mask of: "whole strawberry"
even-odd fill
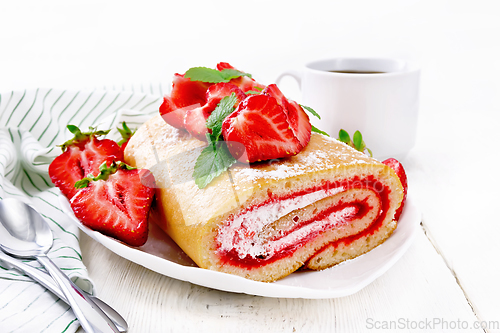
[[[154,187],[144,185],[141,177],[142,171],[131,167],[121,162],[113,163],[108,167],[104,162],[100,168],[100,172],[97,177],[91,176],[85,178],[75,184],[80,189],[70,202],[75,215],[83,224],[89,228],[122,241],[131,246],[141,246],[147,241],[148,233],[148,216],[154,194]],[[148,174],[148,185],[152,185],[151,180],[153,174]]]
[[[123,160],[123,154],[117,143],[109,139],[98,139],[99,136],[105,135],[110,131],[99,131],[91,127],[89,132],[81,132],[77,126],[69,125],[66,127],[74,134],[74,138],[66,142],[61,146],[63,153],[54,159],[49,168],[49,175],[52,181],[69,200],[76,194],[77,190],[73,185],[78,181],[90,174],[97,174],[99,171],[99,167],[104,161],[109,165],[114,160]]]
[[[403,187],[404,193],[403,199],[401,204],[399,208],[397,209],[395,213],[394,220],[399,221],[400,216],[404,207],[407,196],[407,192],[408,186],[407,177],[404,169],[401,163],[397,160],[393,158],[389,158],[389,159],[383,161],[382,163],[392,168],[396,173],[400,180]]]

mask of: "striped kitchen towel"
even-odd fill
[[[82,257],[79,245],[79,229],[63,212],[59,207],[59,190],[53,187],[47,172],[49,164],[62,151],[57,146],[74,136],[65,128],[69,124],[73,124],[85,131],[90,125],[102,129],[114,129],[108,134],[108,138],[119,139],[119,134],[115,129],[121,121],[126,121],[130,128],[138,126],[157,112],[162,100],[160,91],[145,91],[137,92],[96,90],[90,91],[58,91],[50,89],[36,89],[38,90],[17,91],[0,94],[0,199],[14,197],[22,200],[36,208],[49,223],[54,233],[54,244],[48,255],[63,271],[85,291],[93,293],[93,285],[82,262]],[[70,307],[28,277],[14,270],[8,268],[0,262],[0,333],[13,332],[75,332],[79,325]],[[40,265],[33,261],[26,260],[25,262],[41,269]]]

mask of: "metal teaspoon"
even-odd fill
[[[46,254],[53,245],[53,237],[51,229],[41,215],[30,206],[19,200],[11,198],[0,200],[0,248],[4,251],[18,257],[27,258],[35,258],[42,264],[57,283],[67,299],[82,327],[87,333],[107,332],[120,333],[115,325],[97,305],[87,296],[48,258]]]
[[[2,263],[9,269],[13,268],[24,273],[42,285],[66,303],[69,304],[67,300],[57,284],[50,275],[23,262],[5,253],[0,248],[0,263]],[[128,328],[128,324],[120,314],[110,306],[96,296],[89,295],[96,305],[100,307],[104,312],[114,323],[120,332],[127,332]]]

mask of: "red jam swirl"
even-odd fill
[[[375,233],[382,225],[390,205],[389,200],[390,188],[378,181],[373,176],[369,176],[364,178],[355,177],[352,179],[339,182],[331,182],[325,181],[320,185],[301,191],[278,197],[268,192],[269,198],[261,204],[246,208],[241,214],[243,214],[251,210],[268,204],[272,202],[294,198],[318,191],[344,187],[345,190],[352,189],[368,189],[377,194],[381,204],[381,213],[365,229],[358,233],[329,243],[311,255],[311,257],[331,246],[335,247],[341,244],[347,245],[364,236]],[[288,245],[280,251],[271,256],[263,256],[254,257],[247,255],[242,259],[234,248],[229,251],[222,251],[219,243],[217,252],[222,263],[249,269],[263,266],[293,255],[297,250],[333,226],[326,225],[321,231],[313,232],[300,239],[296,242]],[[348,221],[363,218],[371,209],[365,199],[346,203],[342,202],[334,206],[327,208],[309,220],[301,222],[285,233],[275,237],[271,240],[275,240],[285,236],[309,224],[326,218],[333,213],[338,212],[348,207],[354,207],[353,213],[343,220]],[[229,219],[225,223],[230,224],[233,219]]]

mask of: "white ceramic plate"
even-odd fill
[[[421,215],[409,195],[397,228],[388,240],[373,250],[359,257],[322,271],[304,271],[296,272],[278,281],[271,283],[257,282],[237,276],[199,268],[187,256],[171,239],[152,223],[148,239],[144,246],[137,248],[133,248],[82,225],[75,217],[67,199],[61,195],[60,202],[63,210],[71,217],[81,230],[98,242],[120,256],[156,272],[170,277],[202,286],[230,292],[244,293],[252,295],[271,297],[318,299],[342,297],[356,293],[386,272],[405,252],[409,248],[421,219]]]

